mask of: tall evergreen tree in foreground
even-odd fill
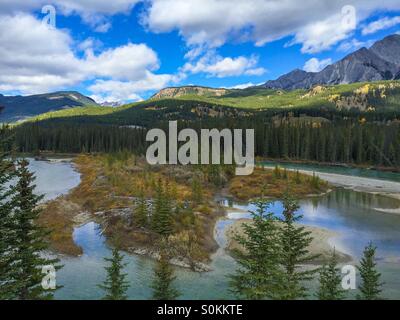
[[[356,295],[358,300],[376,300],[380,299],[381,288],[383,284],[380,280],[381,274],[377,271],[376,266],[375,259],[376,247],[370,243],[364,250],[363,258],[361,259],[360,266],[357,267],[360,273],[361,281],[361,285],[359,286],[360,294]]]
[[[239,267],[234,275],[230,276],[231,280],[230,282],[231,290],[237,295],[242,298],[251,299],[276,299],[279,295],[279,290],[281,274],[279,263],[279,258],[281,254],[281,250],[279,240],[279,228],[275,219],[273,213],[266,212],[271,204],[267,200],[262,198],[253,203],[257,208],[255,212],[251,212],[253,219],[252,223],[247,224],[243,224],[244,235],[236,235],[235,240],[242,246],[244,250],[238,250],[236,254]]]
[[[305,230],[303,226],[296,225],[303,217],[297,214],[299,207],[298,203],[294,200],[287,196],[283,202],[284,209],[283,216],[280,220],[279,242],[283,246],[279,257],[281,266],[283,270],[280,282],[281,287],[278,299],[287,300],[303,299],[307,297],[307,289],[304,285],[306,281],[312,280],[314,275],[318,270],[303,267],[313,261],[319,255],[311,255],[308,249],[313,239],[310,232]]]
[[[169,263],[169,256],[165,247],[161,251],[159,259],[156,264],[154,270],[154,277],[151,286],[153,290],[153,300],[174,300],[180,296],[179,292],[174,286],[174,282],[176,278],[174,275],[174,271],[172,267]]]
[[[17,162],[17,182],[14,188],[13,204],[15,207],[15,226],[16,242],[14,247],[13,260],[13,279],[15,282],[15,298],[23,300],[52,299],[54,291],[50,291],[43,288],[41,283],[44,276],[41,269],[45,266],[52,266],[57,270],[60,268],[58,259],[49,259],[44,256],[44,251],[48,249],[48,244],[45,239],[48,236],[49,232],[38,225],[37,221],[41,212],[38,206],[42,197],[34,194],[35,187],[33,174],[28,171],[28,163],[25,159]]]
[[[10,142],[6,137],[7,127],[1,127],[0,130],[0,300],[9,299],[13,298],[12,290],[13,290],[12,272],[13,252],[13,246],[15,243],[15,238],[13,212],[13,204],[12,200],[13,196],[13,190],[10,186],[11,180],[15,174],[14,165],[14,161],[10,159],[10,154],[6,151]]]
[[[127,274],[122,273],[122,269],[127,265],[123,263],[123,256],[117,248],[114,248],[112,252],[112,258],[105,258],[104,260],[110,264],[104,269],[107,271],[107,275],[106,279],[103,284],[98,286],[106,292],[106,294],[102,300],[126,300],[127,298],[126,292],[129,287],[128,283],[126,280]]]
[[[319,300],[341,300],[345,298],[345,290],[342,289],[341,284],[342,278],[341,274],[341,270],[337,266],[337,256],[335,251],[333,251],[332,255],[328,263],[323,265],[320,271],[319,286],[318,293],[317,291],[317,296]]]

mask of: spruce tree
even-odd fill
[[[10,185],[11,181],[15,174],[14,166],[14,162],[11,158],[11,155],[5,150],[8,150],[10,141],[6,137],[7,128],[3,126],[0,130],[0,300],[11,299],[13,296],[12,266],[13,258],[13,246],[15,243],[15,236],[13,210],[13,190]]]
[[[381,286],[384,284],[380,281],[381,275],[376,269],[377,263],[376,265],[375,259],[376,247],[370,243],[364,250],[363,257],[358,268],[360,275],[362,283],[359,287],[360,294],[356,295],[358,300],[380,300],[380,294],[382,291]]]
[[[133,222],[135,226],[139,228],[143,228],[147,227],[148,223],[148,209],[146,201],[143,190],[141,190],[139,194],[139,196],[136,203],[136,206],[133,217]]]
[[[201,183],[198,177],[197,176],[193,178],[192,185],[192,191],[191,189],[192,195],[192,200],[195,205],[196,205],[200,204],[203,200],[203,192]]]
[[[155,266],[154,271],[154,275],[151,287],[153,290],[153,296],[152,296],[154,300],[173,300],[177,299],[180,295],[179,291],[174,287],[174,282],[176,278],[174,275],[174,271],[169,262],[169,258],[165,248],[161,250],[160,256]]]
[[[106,279],[102,285],[99,285],[100,288],[104,290],[106,294],[102,300],[126,300],[127,298],[126,292],[129,287],[128,283],[126,280],[127,274],[122,273],[122,269],[127,265],[123,263],[123,256],[116,247],[112,251],[112,258],[104,258],[105,261],[109,263],[109,264],[105,269],[107,273]]]
[[[41,269],[46,266],[53,266],[55,270],[59,270],[58,259],[52,259],[44,257],[44,252],[50,247],[46,239],[50,232],[39,226],[37,222],[41,211],[38,207],[40,201],[43,197],[34,194],[35,185],[34,184],[35,177],[28,171],[28,163],[25,159],[17,162],[17,182],[14,188],[15,193],[13,200],[15,207],[15,226],[16,238],[13,267],[13,279],[15,282],[15,299],[25,300],[52,299],[55,290],[47,290],[43,288],[41,283],[44,276]]]
[[[152,227],[155,232],[162,236],[167,236],[173,233],[173,216],[171,200],[171,196],[169,192],[168,188],[164,188],[162,183],[160,179],[156,187],[156,195],[153,208],[152,219]]]
[[[287,196],[283,201],[284,210],[283,211],[283,218],[280,218],[279,243],[282,247],[280,258],[280,263],[283,270],[280,283],[281,288],[278,299],[283,300],[305,299],[307,296],[307,289],[304,285],[305,282],[312,280],[313,276],[317,271],[316,269],[305,269],[304,265],[313,261],[319,255],[311,255],[308,248],[312,241],[311,232],[305,231],[305,227],[296,225],[303,217],[297,214],[299,207],[296,201]]]
[[[235,240],[242,246],[243,250],[239,250],[235,253],[239,267],[234,274],[230,276],[230,283],[231,291],[241,298],[257,300],[269,298],[273,299],[277,298],[281,272],[279,264],[279,258],[281,251],[279,240],[279,228],[273,213],[267,212],[270,204],[266,199],[262,198],[257,200],[253,203],[257,208],[255,212],[251,212],[252,216],[252,223],[247,224],[243,224],[243,235],[236,235]]]
[[[319,273],[319,288],[317,294],[318,300],[343,300],[345,297],[345,290],[341,286],[342,277],[341,276],[341,270],[337,266],[337,256],[335,250],[334,250],[331,257],[328,262],[323,265]]]

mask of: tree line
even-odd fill
[[[331,163],[361,164],[390,167],[395,168],[400,166],[400,124],[396,122],[390,124],[374,123],[363,123],[351,121],[324,122],[318,123],[298,123],[267,121],[260,119],[238,119],[234,121],[227,119],[214,119],[206,121],[184,121],[180,123],[180,128],[190,127],[198,131],[202,128],[209,128],[254,129],[256,138],[255,145],[255,155],[259,157],[274,159],[298,161],[311,161]],[[39,123],[30,123],[16,127],[11,132],[15,137],[15,147],[18,152],[37,153],[44,151],[60,153],[90,153],[103,152],[107,153],[127,150],[139,155],[144,155],[149,144],[145,140],[147,129],[141,127],[137,128],[120,127],[115,125],[71,124],[46,122],[45,124]],[[157,124],[159,128],[167,130],[167,122]]]

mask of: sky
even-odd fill
[[[76,90],[101,102],[128,102],[146,99],[159,90],[169,86],[198,85],[214,87],[237,88],[261,84],[297,68],[312,72],[316,72],[333,62],[362,47],[369,47],[377,40],[394,33],[400,33],[400,0],[394,0],[332,0],[328,1],[314,0],[87,0],[0,0],[0,93],[7,95],[29,95],[64,90]]]

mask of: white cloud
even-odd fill
[[[0,11],[3,13],[12,13],[31,10],[34,9],[36,10],[45,5],[52,5],[56,6],[65,14],[69,14],[76,13],[85,16],[101,14],[110,16],[119,13],[128,13],[135,5],[142,0],[67,0],[2,0],[0,3]]]
[[[190,48],[206,45],[210,48],[218,47],[231,40],[252,41],[260,46],[266,43],[289,36],[295,36],[292,44],[297,43],[302,44],[302,51],[306,53],[313,53],[329,49],[334,45],[351,36],[356,22],[361,21],[377,10],[381,9],[388,10],[400,9],[400,2],[396,0],[377,1],[373,0],[335,0],[327,1],[305,0],[286,0],[282,1],[270,0],[150,0],[148,9],[144,15],[143,22],[151,31],[160,33],[178,30]],[[341,10],[350,6],[354,6],[357,20],[348,18],[355,12]]]
[[[361,48],[361,47],[365,47],[368,48],[373,45],[376,41],[375,39],[370,40],[366,41],[361,41],[357,39],[353,39],[349,41],[345,41],[340,44],[337,50],[343,52],[351,52]]]
[[[92,52],[88,51],[88,55],[85,60],[85,67],[87,73],[103,77],[109,77],[124,80],[138,80],[147,77],[147,72],[159,69],[159,60],[155,51],[143,44],[130,44],[113,49],[109,49],[97,55],[93,55]]]
[[[343,23],[341,15],[338,14],[328,18],[328,19],[309,24],[298,31],[295,36],[291,44],[295,44],[298,43],[303,45],[301,51],[304,53],[315,53],[330,49],[332,48],[332,46],[345,39],[355,30],[355,24],[351,23]]]
[[[144,44],[129,44],[119,47],[100,51],[101,45],[97,40],[89,38],[77,45],[67,32],[44,25],[38,20],[27,14],[17,14],[12,16],[0,16],[0,90],[25,94],[46,92],[59,89],[64,89],[88,81],[96,82],[89,88],[94,94],[101,95],[105,94],[117,96],[122,99],[138,99],[138,93],[161,88],[171,81],[176,81],[175,77],[171,75],[160,75],[153,73],[159,69],[160,63],[156,53]],[[85,52],[84,57],[78,57],[72,48],[75,46],[79,50]]]
[[[145,78],[135,81],[102,80],[96,80],[95,84],[91,85],[88,89],[95,95],[95,100],[99,102],[110,101],[136,101],[143,100],[139,94],[152,90],[159,90],[166,87],[169,83],[174,81],[174,77],[170,75],[156,75],[149,72]]]
[[[14,16],[0,16],[0,89],[5,91],[12,90],[19,90],[23,92],[41,92],[45,91],[49,88],[66,86],[71,85],[83,79],[83,76],[80,71],[82,67],[82,61],[76,58],[70,47],[73,41],[67,32],[51,28],[43,24],[31,16],[24,14],[19,14]]]
[[[52,5],[56,7],[56,14],[71,15],[75,14],[80,16],[84,22],[90,25],[97,32],[106,32],[112,27],[108,18],[116,14],[128,14],[140,0],[1,0],[0,5],[0,12],[3,14],[22,12],[28,12],[32,10],[40,10],[45,5]]]
[[[395,16],[397,17],[385,17],[376,21],[372,22],[367,25],[362,29],[362,33],[363,35],[367,35],[375,33],[381,30],[387,29],[399,24],[400,24],[400,16]]]
[[[235,58],[227,57],[223,57],[216,55],[211,51],[206,54],[195,63],[187,62],[183,67],[181,71],[185,73],[189,72],[193,74],[204,73],[208,74],[210,76],[221,78],[228,77],[245,75],[254,76],[260,76],[266,72],[265,68],[257,67],[258,59],[257,57],[253,56],[249,58],[241,56]]]
[[[327,66],[331,64],[332,64],[332,59],[328,58],[329,59],[320,60],[316,58],[312,58],[306,62],[303,68],[304,71],[311,72],[318,72],[322,70]]]
[[[251,83],[253,82],[249,82],[247,83],[239,84],[234,86],[228,87],[226,88],[229,89],[245,89],[251,87],[252,87],[263,84],[264,83],[257,84]]]

